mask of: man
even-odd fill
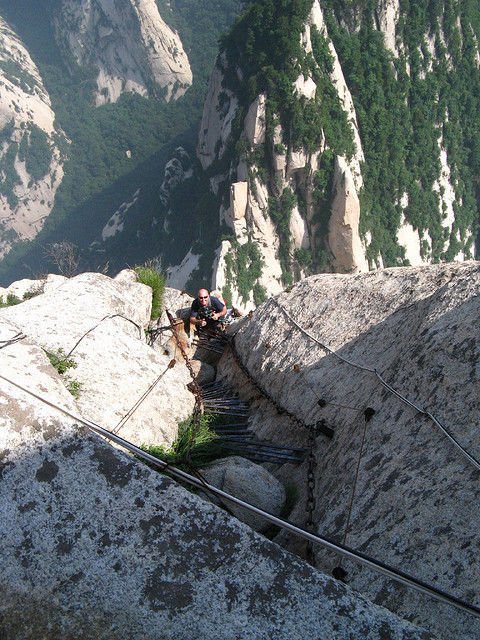
[[[227,314],[227,308],[224,302],[218,298],[210,295],[207,289],[199,289],[197,298],[192,303],[190,311],[190,323],[199,329],[204,327],[215,328],[217,322]]]

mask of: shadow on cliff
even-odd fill
[[[322,419],[336,431],[332,441],[320,434],[316,439],[316,531],[478,605],[480,559],[475,550],[480,543],[480,473],[429,418],[383,386],[376,375],[339,359],[376,370],[394,390],[423,410],[431,412],[473,456],[480,456],[480,434],[478,427],[479,296],[460,301],[454,309],[445,301],[446,312],[441,309],[449,287],[448,282],[430,295],[398,309],[333,353],[327,353],[286,320],[280,330],[279,343],[286,345],[281,354],[265,352],[262,383],[283,406],[310,425]],[[441,637],[447,628],[447,637],[476,637],[480,631],[479,620],[398,586],[372,572],[347,561],[351,585],[383,605],[418,623],[436,627]],[[259,416],[253,422],[258,436],[292,446],[308,446],[308,433],[283,416],[272,417],[264,401],[258,401]],[[307,462],[297,469],[285,466],[277,475],[301,485],[300,500],[293,516],[300,524],[305,522]],[[263,332],[252,329],[257,345],[247,330],[241,340],[253,351],[265,350]],[[340,560],[319,547],[316,565],[328,573]],[[288,535],[280,535],[278,541],[291,549],[296,545]],[[315,320],[315,331],[321,341],[321,315]],[[375,413],[364,414],[367,407]]]
[[[159,151],[140,164],[132,171],[118,179],[111,185],[72,210],[61,220],[55,220],[55,212],[44,228],[32,242],[22,244],[13,249],[0,265],[0,281],[6,286],[15,281],[24,278],[36,278],[41,274],[57,272],[57,268],[46,253],[46,246],[56,242],[69,241],[77,247],[80,258],[79,271],[103,271],[111,275],[128,266],[132,266],[163,254],[173,263],[182,259],[190,247],[195,237],[195,225],[183,225],[174,242],[163,231],[164,219],[167,212],[160,201],[159,192],[163,179],[165,164],[171,159],[176,147],[182,146],[192,155],[196,128],[192,128],[171,141]],[[125,203],[133,202],[136,191],[139,195],[124,217],[123,230],[105,243],[100,242],[104,228],[113,214]]]

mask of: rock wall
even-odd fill
[[[465,229],[465,216],[455,214],[463,204],[460,189],[456,192],[453,177],[458,171],[453,154],[449,157],[443,137],[438,135],[438,177],[431,186],[438,197],[438,219],[429,223],[415,199],[415,184],[422,182],[421,167],[412,168],[420,174],[412,180],[409,211],[407,193],[392,196],[396,201],[386,203],[384,216],[389,218],[388,224],[379,231],[372,220],[381,218],[381,196],[374,196],[368,210],[361,211],[359,196],[364,185],[363,166],[366,160],[354,102],[341,61],[328,32],[322,2],[314,0],[310,13],[298,37],[306,53],[314,56],[313,32],[317,31],[324,37],[330,60],[328,64],[323,59],[318,62],[322,74],[328,69],[329,78],[350,126],[354,144],[354,153],[336,157],[333,195],[329,187],[322,196],[315,186],[318,174],[326,171],[322,158],[330,150],[325,132],[330,124],[326,121],[315,151],[291,145],[292,130],[283,130],[279,115],[270,113],[273,132],[267,127],[269,95],[264,89],[248,104],[242,104],[241,93],[235,95],[238,83],[245,87],[249,81],[239,62],[222,53],[213,72],[204,109],[196,155],[208,173],[215,195],[226,194],[232,186],[235,196],[229,200],[225,196],[219,204],[220,221],[226,223],[240,244],[249,240],[257,241],[266,270],[260,283],[269,294],[275,294],[279,288],[317,270],[360,273],[383,266],[384,262],[419,266],[447,258],[461,261],[471,256],[472,229]],[[402,8],[398,0],[378,0],[371,12],[371,26],[382,34],[390,60],[393,77],[397,74],[394,59],[406,57],[406,75],[410,74],[408,43],[402,41],[408,31],[403,22],[414,18],[407,7]],[[270,199],[278,201],[286,188],[297,196],[299,204],[292,209],[289,239],[281,238],[285,233],[268,224],[257,225],[259,211],[263,218],[270,218]],[[435,39],[439,38],[445,50],[449,48],[439,23],[439,31],[424,34],[424,45],[418,49],[426,68],[419,75],[437,72],[434,62],[440,54]],[[291,93],[300,101],[313,101],[318,93],[316,76],[299,64]],[[335,16],[348,39],[348,32],[357,33],[366,18],[360,8],[348,3],[335,10]],[[227,282],[225,246],[219,246],[213,268],[212,287]],[[254,305],[253,296],[241,303],[236,282],[229,282],[233,297],[245,310]],[[237,205],[237,186],[248,184],[248,195],[242,193],[241,206]],[[244,128],[235,127],[236,140],[232,140],[232,122],[241,114]],[[375,128],[366,117],[364,130]],[[453,256],[449,248],[454,246],[462,247]],[[258,231],[262,225],[267,232],[263,239]],[[369,187],[373,191],[376,178],[372,177]],[[440,122],[430,124],[436,130]],[[396,234],[391,225],[398,225]],[[372,236],[376,249],[373,255]],[[361,107],[368,112],[368,104]]]
[[[192,82],[192,75],[189,62],[178,34],[167,26],[160,15],[155,0],[122,0],[113,3],[108,0],[84,0],[77,2],[62,0],[61,10],[55,21],[57,39],[61,47],[72,56],[80,66],[95,65],[98,69],[96,103],[100,104],[116,101],[123,92],[133,91],[143,95],[159,90],[164,91],[166,101],[180,97]]]
[[[223,69],[226,62],[224,56],[220,56],[210,78],[208,90],[204,106],[196,152],[203,169],[207,169],[215,159],[222,158],[228,138],[231,132],[231,126],[238,107],[238,100],[224,85]]]
[[[187,418],[193,409],[194,399],[186,387],[190,379],[188,371],[183,363],[177,363],[173,369],[169,369],[170,357],[162,351],[154,351],[146,342],[145,331],[150,320],[151,288],[137,282],[133,272],[125,271],[114,280],[101,274],[86,273],[64,281],[55,287],[47,286],[45,291],[20,304],[0,310],[0,318],[6,318],[40,347],[54,353],[70,354],[76,365],[65,374],[67,385],[73,380],[79,387],[77,406],[81,415],[133,441],[137,444],[171,444],[177,433],[178,421]]]
[[[226,76],[233,73],[242,78],[242,70],[229,68],[230,63],[224,53],[220,56],[211,78],[205,103],[197,148],[197,156],[203,167],[213,173],[212,166],[217,161],[221,161],[223,174],[215,176],[215,183],[226,182],[231,184],[231,202],[221,204],[220,217],[234,233],[236,241],[242,244],[252,240],[258,246],[264,266],[262,275],[257,282],[270,294],[278,293],[282,289],[284,274],[279,254],[280,242],[279,233],[269,215],[269,197],[277,197],[286,189],[292,189],[306,205],[302,212],[296,207],[292,213],[289,255],[293,268],[295,249],[328,250],[336,255],[333,266],[340,271],[364,271],[368,269],[358,227],[358,191],[362,185],[360,164],[364,159],[352,98],[345,81],[336,51],[330,42],[330,52],[333,62],[331,80],[351,124],[357,151],[351,159],[337,158],[344,177],[348,172],[349,180],[339,179],[336,184],[336,198],[330,222],[329,238],[319,247],[313,200],[314,175],[325,147],[325,140],[320,141],[319,150],[314,153],[288,145],[288,132],[283,132],[281,125],[276,126],[274,140],[268,140],[266,134],[266,104],[269,96],[263,93],[258,95],[246,110],[241,139],[248,149],[245,157],[231,164],[229,172],[225,172],[225,154],[232,135],[232,123],[239,110],[239,100],[229,88]],[[235,305],[245,310],[255,307],[252,294],[247,301],[240,294],[236,285],[226,273],[225,252],[230,249],[225,244],[217,251],[217,258],[213,266],[212,287],[229,285]],[[312,24],[324,35],[328,37],[320,4],[315,0],[300,39],[307,53],[312,53],[311,30]],[[301,73],[291,89],[299,97],[314,100],[317,88],[313,78]],[[271,166],[259,167],[247,157],[265,145],[269,147]],[[301,269],[297,275],[303,275]]]
[[[223,511],[90,432],[55,406],[73,414],[95,417],[93,408],[73,399],[49,361],[42,347],[69,346],[106,313],[120,313],[141,324],[148,317],[149,291],[127,272],[115,280],[94,273],[55,283],[55,288],[14,307],[0,310],[0,552],[2,560],[0,587],[0,636],[5,640],[62,640],[66,638],[128,640],[132,638],[180,640],[270,640],[357,638],[404,640],[429,640],[434,636],[402,620],[337,581],[322,574],[256,533]],[[162,372],[162,360],[138,338],[137,327],[119,317],[97,340],[93,329],[75,350],[82,372],[88,355],[97,357],[98,376],[92,367],[85,381],[85,393],[92,396],[93,383],[108,377],[113,393],[102,398],[107,413],[127,399],[130,404],[136,395],[138,379],[155,363]],[[170,402],[165,386],[154,402],[157,427],[164,423]],[[116,359],[116,367],[104,366],[106,358]],[[168,299],[172,302],[176,296],[169,290]],[[19,337],[20,327],[27,336]]]
[[[5,256],[17,241],[33,239],[41,229],[53,206],[55,195],[63,177],[63,162],[55,137],[66,138],[55,126],[55,115],[38,69],[20,39],[0,16],[0,165],[0,259]],[[44,168],[44,174],[39,176],[29,162],[29,147],[35,144],[38,130],[43,138],[43,153],[50,153],[50,160]]]
[[[480,459],[478,420],[480,337],[478,322],[480,310],[480,262],[469,262],[420,268],[400,268],[355,275],[318,275],[305,279],[275,299],[325,349],[297,328],[272,299],[260,307],[251,318],[245,318],[235,340],[239,355],[253,377],[281,405],[310,425],[322,419],[335,430],[332,441],[320,434],[316,439],[315,528],[319,533],[417,577],[479,607],[480,473],[423,411],[431,412],[470,454]],[[348,584],[396,612],[429,628],[443,638],[476,638],[480,635],[479,619],[401,587],[348,561],[341,565],[348,571]],[[308,447],[308,432],[276,412],[248,382],[229,355],[220,362],[220,375],[235,384],[243,397],[251,400],[256,411],[251,425],[259,437],[291,446]],[[276,474],[286,482],[294,482],[301,497],[290,517],[304,526],[308,465],[285,465]],[[328,572],[339,564],[339,558],[317,549],[316,564]],[[300,543],[282,533],[275,540],[300,554],[305,552]],[[373,370],[412,404],[405,403],[380,382]],[[368,408],[375,410],[367,423],[364,411]]]
[[[332,265],[336,273],[351,273],[368,271],[368,265],[365,255],[364,247],[360,239],[359,229],[360,215],[360,203],[351,171],[344,159],[336,157],[333,185],[334,195],[332,205],[327,242],[333,257]]]

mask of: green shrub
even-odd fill
[[[59,374],[63,375],[68,369],[77,367],[77,364],[72,356],[67,356],[62,348],[60,348],[56,351],[44,350],[52,366],[56,369]]]
[[[295,254],[295,259],[299,265],[301,267],[305,269],[311,269],[313,261],[312,254],[311,250],[302,248],[299,248],[295,250],[294,256]]]
[[[74,398],[78,399],[80,395],[82,384],[78,381],[74,379],[68,379],[70,380],[66,381],[66,386],[67,390],[71,393]]]
[[[258,283],[256,283],[253,288],[253,296],[256,307],[260,305],[267,300],[267,289]]]
[[[199,417],[198,429],[193,417],[179,423],[177,436],[170,448],[160,445],[142,445],[142,449],[148,453],[164,461],[181,468],[195,467],[199,468],[226,454],[217,436],[212,430],[210,426],[214,419],[213,415],[205,414]]]
[[[136,266],[134,269],[137,275],[138,281],[148,286],[152,289],[152,301],[151,320],[155,319],[159,317],[162,311],[163,297],[165,288],[166,280],[165,276],[157,271],[150,263],[140,266]]]
[[[232,242],[232,247],[225,256],[226,272],[226,284],[223,289],[222,293],[226,297],[229,304],[231,304],[232,294],[232,287],[235,286],[244,303],[248,301],[251,291],[255,298],[261,299],[263,287],[259,285],[258,280],[261,276],[263,271],[264,261],[259,248],[252,240],[242,245],[236,242]],[[265,300],[265,293],[262,302]]]
[[[33,288],[23,294],[23,299],[24,301],[30,299],[39,295],[44,292],[41,285],[38,286]]]
[[[5,302],[1,296],[0,299],[0,308],[2,308],[12,306],[20,303],[21,301],[18,297],[13,294],[9,293],[7,296]]]
[[[61,347],[55,351],[44,350],[50,362],[60,375],[64,376],[64,375],[69,369],[76,368],[77,364],[72,356],[67,355]],[[68,391],[77,399],[79,398],[81,390],[82,384],[78,381],[72,378],[65,376],[64,379],[64,383]]]
[[[270,197],[268,211],[270,217],[274,223],[278,234],[280,243],[279,252],[279,259],[282,271],[282,283],[287,286],[293,283],[291,271],[291,254],[290,256],[291,242],[290,223],[292,210],[297,203],[297,195],[287,186],[283,191],[279,198]]]

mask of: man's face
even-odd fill
[[[200,305],[204,307],[208,306],[208,299],[209,297],[208,292],[206,289],[202,289],[198,291],[198,297]]]

